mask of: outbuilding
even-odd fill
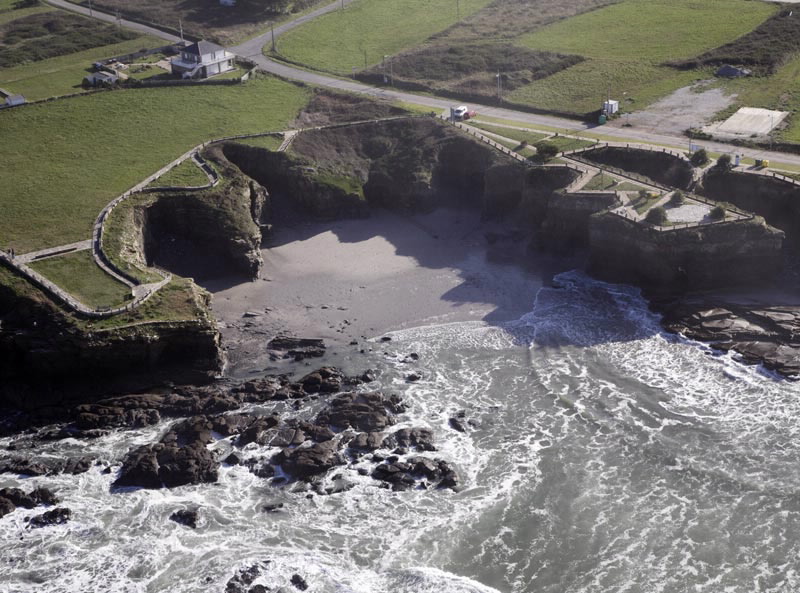
[[[87,75],[84,79],[84,83],[89,86],[107,86],[115,84],[119,81],[119,75],[104,71],[99,71]]]
[[[718,77],[733,78],[744,77],[749,76],[753,73],[748,69],[735,67],[730,65],[724,65],[716,71],[715,75]]]
[[[24,96],[20,94],[11,95],[6,98],[5,103],[5,107],[11,107],[25,104],[26,100]]]

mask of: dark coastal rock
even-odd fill
[[[414,372],[416,373],[412,373],[408,374],[405,378],[407,382],[415,382],[419,381],[422,377],[421,374]]]
[[[169,518],[173,521],[191,528],[196,529],[199,516],[198,510],[193,510],[184,509],[173,512]]]
[[[334,393],[340,391],[344,382],[345,377],[339,370],[333,367],[323,367],[300,379],[299,383],[303,386],[304,391],[309,394],[322,393]]]
[[[297,574],[293,574],[290,581],[295,588],[299,590],[304,591],[308,589],[308,584],[304,578]]]
[[[182,447],[172,444],[159,444],[142,447],[136,450],[125,459],[120,476],[113,485],[118,486],[138,486],[146,488],[160,488],[162,483],[169,488],[183,485],[216,482],[218,477],[218,462],[202,442],[197,441]]]
[[[434,451],[437,449],[433,444],[433,434],[431,430],[424,428],[402,428],[393,433],[385,438],[382,444],[383,448],[393,449],[397,447],[407,449],[413,448],[419,451]]]
[[[458,478],[456,473],[448,463],[442,460],[419,457],[412,457],[403,462],[391,458],[376,466],[371,475],[375,479],[391,484],[393,490],[406,490],[418,486],[426,488],[431,484],[438,488],[446,488],[455,489],[458,485]]]
[[[468,421],[466,419],[466,413],[464,410],[460,410],[460,411],[450,418],[448,422],[451,428],[457,431],[462,433],[467,432]]]
[[[704,300],[684,300],[654,303],[654,307],[663,314],[661,324],[668,331],[682,334],[690,338],[706,342],[721,350],[732,350],[740,354],[744,361],[751,364],[762,364],[767,368],[788,376],[800,375],[800,306],[756,306],[731,303],[709,303]]]
[[[317,443],[307,447],[300,447],[292,449],[285,449],[276,456],[276,460],[285,472],[300,480],[306,480],[324,473],[336,466],[344,464],[345,460],[339,452],[339,443],[333,440]]]
[[[27,520],[29,528],[39,528],[66,523],[71,517],[71,510],[67,508],[61,508],[59,507],[33,517]]]
[[[0,518],[14,511],[16,507],[13,502],[6,498],[0,496]]]
[[[0,460],[0,473],[6,473],[31,476],[39,476],[46,475],[52,472],[52,469],[42,463],[33,461],[29,459],[18,457],[13,457],[9,459]]]
[[[329,426],[333,428],[342,430],[349,427],[362,432],[373,432],[382,430],[395,423],[388,407],[395,404],[386,400],[380,393],[372,392],[370,393],[348,393],[338,396],[331,401],[328,407],[317,416],[316,423]]]
[[[380,448],[383,442],[384,436],[382,432],[370,432],[366,433],[358,433],[348,444],[348,448],[360,451],[373,451]]]
[[[17,488],[6,488],[0,489],[0,517],[11,512],[17,508],[22,508],[31,509],[41,505],[56,505],[59,501],[53,492],[47,488],[37,487],[28,494]]]
[[[279,421],[277,417],[273,416],[263,416],[257,418],[238,435],[236,442],[237,446],[241,447],[254,442],[265,445],[268,431],[278,425]]]
[[[292,359],[296,361],[300,361],[309,358],[322,357],[326,351],[326,347],[322,339],[299,338],[288,336],[278,336],[267,343],[267,348],[275,353],[276,358]]]
[[[248,593],[250,585],[261,575],[261,567],[257,564],[251,565],[253,566],[240,568],[228,582],[225,589],[225,593]]]

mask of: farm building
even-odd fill
[[[8,107],[16,106],[24,104],[26,101],[24,96],[20,94],[10,95],[5,99],[5,106]]]
[[[220,46],[207,41],[199,41],[183,48],[179,56],[171,60],[172,73],[185,79],[194,78],[206,78],[235,69],[234,62],[235,56]]]
[[[715,75],[718,77],[735,78],[749,76],[751,75],[751,71],[749,69],[739,68],[729,65],[724,65],[716,71]]]
[[[119,75],[104,71],[99,71],[87,75],[84,79],[84,84],[91,86],[96,86],[111,85],[117,83],[120,79]]]

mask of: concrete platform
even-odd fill
[[[788,112],[770,110],[758,108],[743,107],[725,121],[712,124],[704,127],[703,131],[720,138],[731,137],[742,137],[763,136],[768,134],[788,116]]]

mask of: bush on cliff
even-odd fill
[[[731,163],[731,156],[728,154],[722,154],[717,160],[716,167],[722,170],[728,170],[732,168]]]
[[[649,210],[645,218],[646,222],[658,226],[663,226],[668,220],[666,211],[663,206],[658,206],[653,208]]]
[[[696,167],[701,167],[705,165],[709,162],[709,158],[706,150],[701,148],[693,153],[689,161]]]
[[[722,206],[717,204],[711,211],[709,215],[711,219],[716,220],[724,220],[728,211]]]
[[[537,151],[537,156],[543,161],[548,161],[555,157],[559,153],[559,149],[557,145],[551,142],[543,141],[536,144],[535,147]]]
[[[684,203],[685,199],[683,192],[676,190],[671,197],[669,201],[669,205],[677,207],[680,206]]]

